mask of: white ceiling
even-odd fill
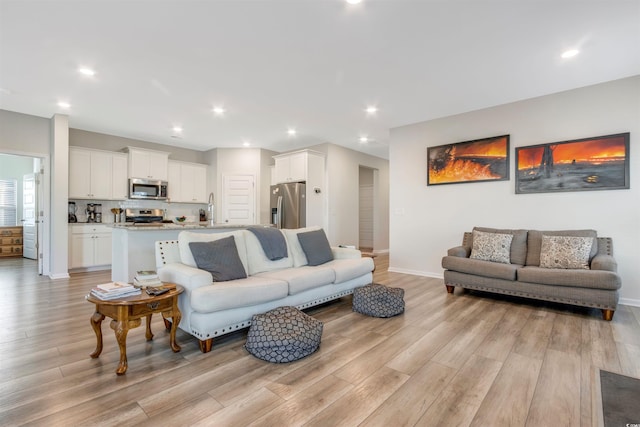
[[[343,0],[212,0],[64,1],[0,0],[0,108],[48,118],[55,113],[69,114],[70,127],[199,150],[221,147],[240,147],[245,140],[254,146],[283,151],[328,142],[388,158],[389,128],[640,74],[640,1],[538,0],[467,1],[455,0],[366,0],[352,7]],[[94,67],[97,74],[90,79],[77,73],[78,66]],[[560,59],[561,52],[576,47],[582,52],[571,60]],[[378,114],[369,118],[363,110],[370,104],[379,106]],[[228,109],[224,117],[216,117],[211,110],[218,104]],[[181,139],[171,137],[174,124],[184,127]],[[56,105],[62,99],[72,104],[66,112]],[[365,145],[357,140],[363,134],[374,140]],[[286,136],[289,126],[299,131],[296,137]]]

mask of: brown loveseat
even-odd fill
[[[448,250],[448,254],[441,260],[444,270],[444,282],[449,293],[453,293],[455,286],[464,288],[601,309],[604,320],[611,320],[618,303],[621,280],[617,272],[617,263],[613,257],[612,238],[598,237],[595,230],[574,230],[550,231],[498,229],[475,227],[472,232],[465,232],[462,245]],[[572,265],[575,257],[580,258],[576,253],[583,254],[584,265]],[[568,262],[562,254],[571,252]],[[477,241],[474,247],[474,235]]]

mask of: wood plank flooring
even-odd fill
[[[405,289],[406,312],[391,319],[371,318],[352,312],[350,297],[307,311],[325,323],[320,351],[291,364],[272,364],[256,359],[245,351],[246,330],[219,339],[209,354],[200,353],[196,339],[179,330],[180,353],[172,353],[160,316],[153,317],[154,341],[145,341],[144,326],[130,331],[127,339],[129,367],[126,375],[118,377],[114,372],[119,360],[118,346],[108,321],[103,322],[104,350],[98,360],[88,357],[95,347],[95,336],[89,322],[93,307],[83,299],[94,284],[109,281],[110,272],[77,273],[67,280],[51,280],[37,275],[35,263],[26,259],[0,259],[0,426],[56,426],[60,425],[113,426],[145,425],[164,426],[501,426],[601,426],[598,368],[640,378],[640,307],[620,306],[612,322],[601,321],[600,311],[468,292],[457,289],[454,295],[447,294],[441,280],[387,272],[388,256],[375,256],[375,281]]]

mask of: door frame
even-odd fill
[[[40,159],[40,173],[42,179],[37,191],[38,200],[43,202],[38,208],[37,217],[39,224],[37,236],[38,244],[38,273],[41,275],[49,275],[50,269],[50,193],[50,155],[47,154],[21,151],[1,148],[0,154],[12,155]]]

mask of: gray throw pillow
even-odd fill
[[[314,231],[297,234],[300,244],[307,258],[308,265],[313,266],[321,265],[334,259],[332,251],[324,230],[320,229]]]
[[[220,282],[246,278],[247,274],[240,259],[235,241],[234,236],[208,242],[190,242],[189,245],[194,259],[198,268],[209,272],[212,274],[214,282]]]

